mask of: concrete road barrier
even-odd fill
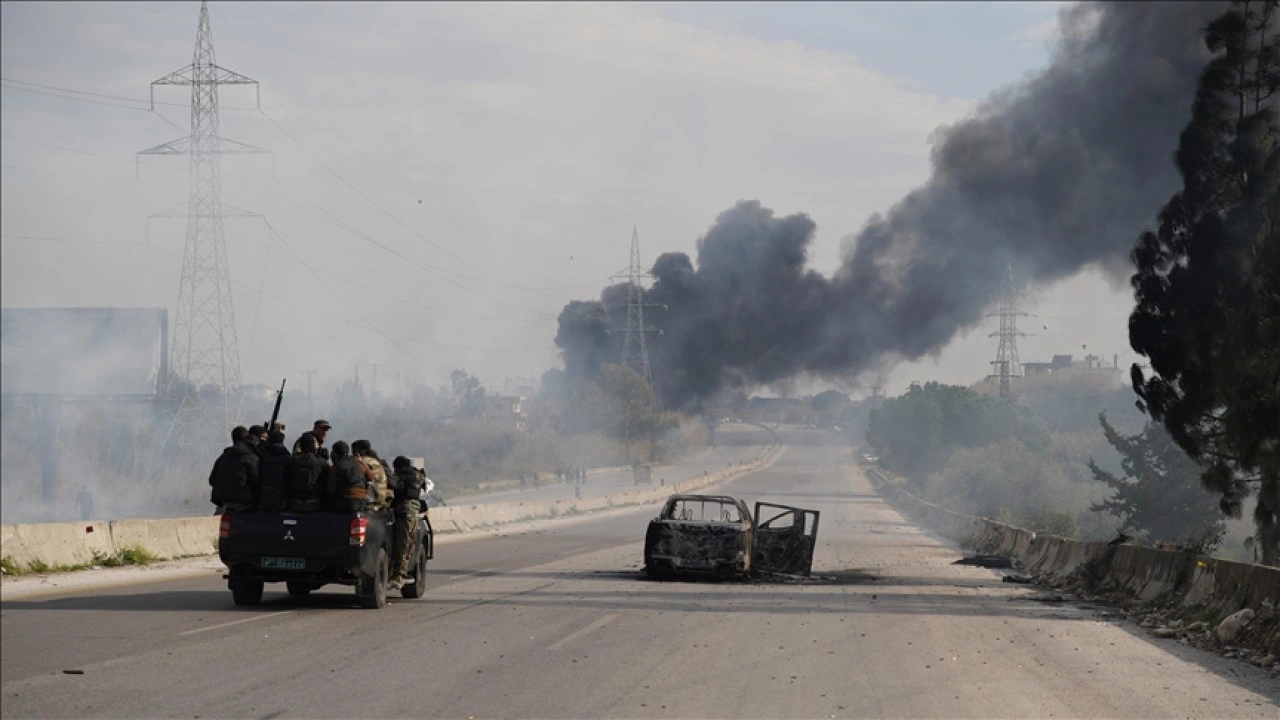
[[[219,518],[211,515],[184,518],[0,525],[0,555],[23,569],[40,562],[52,568],[90,563],[97,557],[114,555],[126,549],[141,548],[161,559],[216,553]],[[585,499],[569,499],[448,506],[430,509],[430,519],[438,533],[452,533],[524,520],[552,518],[605,509],[656,503],[675,493],[691,493],[759,468],[772,461],[782,449],[775,445],[753,461],[707,473],[703,476],[665,486],[655,486]],[[602,473],[625,468],[597,468]]]
[[[42,563],[51,567],[76,565],[92,562],[96,555],[105,556],[115,553],[110,528],[107,522],[84,522],[48,523],[0,526],[0,555],[20,567],[27,567],[34,563]]]
[[[1254,642],[1274,654],[1280,654],[1280,624],[1276,614],[1280,604],[1280,568],[1211,558],[1190,553],[1131,545],[1110,546],[1106,543],[1080,541],[1035,533],[984,518],[967,517],[958,522],[954,512],[908,494],[895,481],[877,470],[866,474],[874,486],[896,508],[925,527],[976,551],[1017,558],[1024,567],[1051,582],[1066,581],[1090,563],[1098,591],[1120,590],[1141,601],[1163,607],[1177,606],[1203,616],[1222,617],[1248,607],[1256,612],[1260,622],[1270,623],[1270,629],[1257,636]]]

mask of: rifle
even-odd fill
[[[266,426],[268,432],[271,432],[279,416],[286,379],[282,379],[282,383],[277,393],[272,414],[271,419]]]

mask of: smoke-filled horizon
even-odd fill
[[[1225,3],[1115,3],[1072,6],[1061,14],[1059,43],[1048,68],[1019,85],[994,92],[970,118],[935,133],[931,178],[884,213],[869,218],[831,278],[806,268],[816,223],[803,212],[780,218],[757,200],[746,200],[723,212],[698,242],[696,263],[684,253],[663,253],[651,268],[656,281],[646,294],[648,322],[661,332],[650,335],[649,348],[656,392],[666,407],[691,407],[725,388],[758,386],[809,374],[847,379],[938,351],[960,331],[979,323],[998,292],[1007,265],[1012,265],[1020,286],[1048,284],[1092,267],[1127,275],[1127,253],[1178,184],[1172,154],[1188,117],[1198,75],[1209,55],[1201,39],[1202,26],[1226,7]],[[595,303],[572,302],[562,311],[557,339],[569,376],[592,373],[602,362],[616,362],[621,333],[610,333],[604,306],[623,300],[612,287]]]

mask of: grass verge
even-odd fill
[[[83,563],[67,565],[51,565],[39,559],[33,560],[23,565],[6,556],[0,559],[0,570],[6,576],[18,576],[70,572],[106,567],[118,567],[147,565],[165,559],[155,555],[141,545],[122,549],[114,553],[103,553],[96,550],[93,554],[93,560]]]

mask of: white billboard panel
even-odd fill
[[[0,311],[0,394],[49,394],[73,396],[143,396],[159,394],[167,369],[167,308],[5,308]]]

